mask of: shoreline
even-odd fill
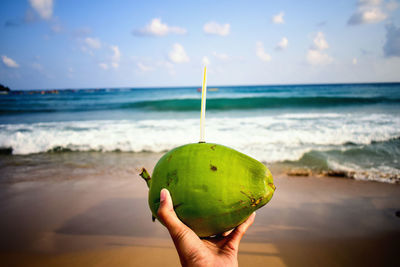
[[[7,170],[2,175],[12,174],[8,183],[2,182],[0,188],[0,212],[4,215],[0,223],[0,260],[14,266],[41,266],[46,265],[69,266],[102,266],[117,265],[176,266],[180,262],[166,229],[158,222],[152,223],[147,203],[147,187],[138,174],[138,169],[143,166],[151,171],[161,154],[144,153],[128,157],[116,153],[105,157],[81,157],[72,161],[62,155],[55,161],[45,162],[37,165],[27,162]],[[257,212],[256,219],[242,241],[239,254],[239,261],[242,266],[322,266],[386,265],[398,263],[397,249],[400,244],[400,218],[395,215],[400,209],[400,186],[383,183],[313,176],[295,177],[278,172],[279,168],[272,167],[277,190],[271,202]],[[32,179],[23,180],[27,175]]]
[[[0,184],[5,182],[10,183],[26,181],[36,181],[31,176],[22,174],[15,179],[10,179],[10,176],[15,176],[13,172],[18,172],[20,165],[28,164],[29,167],[37,165],[40,169],[43,162],[56,165],[64,165],[63,161],[68,161],[69,166],[79,170],[83,170],[91,168],[95,169],[104,164],[108,165],[107,161],[118,162],[118,168],[124,171],[128,170],[133,173],[140,172],[141,167],[145,167],[149,170],[152,170],[156,163],[168,150],[160,152],[144,151],[139,152],[113,151],[76,151],[67,149],[59,148],[52,149],[51,151],[24,155],[13,155],[11,149],[0,149],[0,170],[5,169],[6,171],[4,175],[0,176]],[[371,172],[363,170],[357,171],[341,169],[334,169],[330,168],[324,169],[320,169],[315,166],[309,166],[301,163],[301,159],[294,161],[288,161],[288,160],[269,163],[261,161],[276,175],[295,177],[311,177],[338,178],[392,184],[400,184],[400,174],[393,173]],[[133,162],[138,166],[134,168],[130,168],[122,164]],[[48,175],[37,177],[37,181],[48,180]],[[55,167],[47,165],[46,167]]]

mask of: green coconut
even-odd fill
[[[158,162],[154,168],[152,178],[144,168],[141,175],[146,181],[149,188],[149,194],[148,201],[153,217],[157,219],[157,213],[160,203],[160,192],[162,188],[167,188],[171,195],[176,213],[180,220],[188,226],[200,237],[206,237],[222,233],[234,228],[242,223],[256,210],[268,203],[272,197],[275,190],[271,173],[262,163],[242,153],[222,145],[209,143],[196,143],[181,146],[174,149],[165,154]]]

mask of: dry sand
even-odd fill
[[[6,179],[0,185],[0,261],[2,266],[179,266],[179,259],[165,228],[157,222],[153,223],[147,205],[147,189],[145,184],[137,175],[136,169],[143,164],[151,170],[159,155],[143,154],[136,157],[126,169],[108,173],[106,164],[95,172],[79,172],[64,159],[57,165],[58,179]],[[400,266],[400,218],[395,215],[400,209],[400,186],[373,182],[363,182],[340,178],[314,177],[290,177],[274,172],[277,191],[269,204],[258,211],[255,222],[242,241],[239,256],[240,266]],[[22,173],[32,172],[32,176],[44,175],[42,170],[25,168]]]

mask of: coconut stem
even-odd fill
[[[150,175],[147,170],[144,167],[141,169],[141,173],[139,174],[146,182],[148,187],[150,187],[150,182],[151,178]]]

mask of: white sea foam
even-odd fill
[[[286,160],[297,160],[305,153],[311,150],[325,150],[347,143],[368,144],[372,141],[383,141],[400,135],[400,119],[393,115],[381,114],[369,114],[359,115],[339,113],[319,114],[301,114],[296,113],[272,116],[244,117],[229,117],[209,118],[206,122],[206,141],[227,145],[252,156],[261,161],[270,162]],[[6,124],[0,125],[0,147],[13,147],[13,154],[25,154],[45,152],[56,147],[60,147],[82,151],[96,150],[101,151],[112,151],[116,150],[137,152],[142,151],[150,151],[159,152],[171,149],[180,145],[197,142],[199,137],[199,119],[165,119],[163,120],[106,120],[58,122],[23,124]]]

